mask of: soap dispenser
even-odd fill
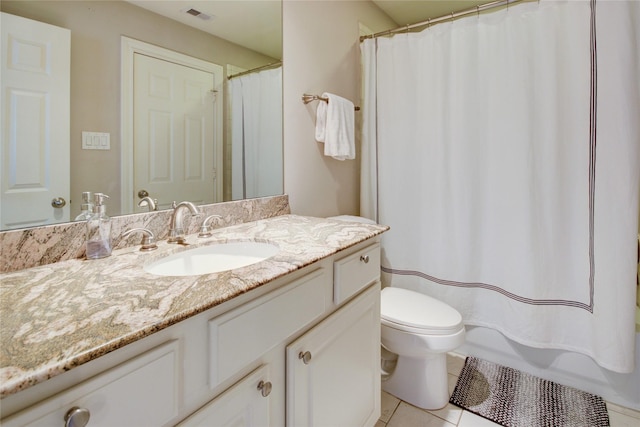
[[[111,237],[111,220],[106,214],[105,198],[109,198],[106,194],[100,193],[95,193],[94,198],[93,215],[87,221],[86,255],[87,259],[97,259],[106,257],[111,255],[112,250]]]
[[[75,221],[85,221],[89,219],[93,214],[92,193],[87,191],[82,193],[82,197],[81,212],[75,219]]]

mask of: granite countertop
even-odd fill
[[[0,398],[16,393],[231,299],[248,291],[386,231],[389,227],[291,215],[275,217],[214,230],[212,237],[201,239],[195,235],[188,236],[189,248],[215,243],[255,240],[277,244],[281,250],[278,254],[262,262],[230,271],[187,277],[162,277],[149,274],[142,269],[143,264],[188,248],[159,241],[157,251],[141,252],[135,247],[114,251],[111,257],[99,260],[71,260],[0,275]]]

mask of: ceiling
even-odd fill
[[[196,28],[268,56],[277,59],[282,59],[282,13],[281,0],[137,0],[125,0],[130,3]],[[203,14],[197,17],[186,12],[191,9],[195,9]],[[201,19],[209,15],[210,19]]]
[[[432,19],[447,15],[453,12],[457,12],[475,7],[478,5],[487,3],[491,0],[389,0],[370,0],[374,3],[398,24],[398,27],[410,24],[418,23],[428,19]]]
[[[133,4],[199,29],[266,55],[278,59],[282,59],[282,36],[281,21],[282,13],[280,0],[125,0]],[[369,0],[374,3],[400,26],[416,23],[474,7],[489,0]],[[194,9],[204,14],[197,17],[186,12],[190,9]],[[201,18],[207,15],[212,17],[207,20]]]

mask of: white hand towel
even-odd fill
[[[328,103],[323,101],[319,102],[316,114],[316,141],[325,143],[324,152],[325,156],[330,156],[338,160],[355,159],[355,137],[354,114],[354,105],[351,101],[336,95],[328,93],[323,93],[322,97],[330,99]]]

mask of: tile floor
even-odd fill
[[[420,409],[398,399],[388,393],[382,392],[381,417],[374,427],[494,427],[499,425],[448,403],[445,408],[435,411],[428,411]],[[607,402],[611,427],[640,427],[640,412],[629,409]],[[447,360],[449,385],[449,392],[452,393],[464,363],[465,358],[450,353]]]

